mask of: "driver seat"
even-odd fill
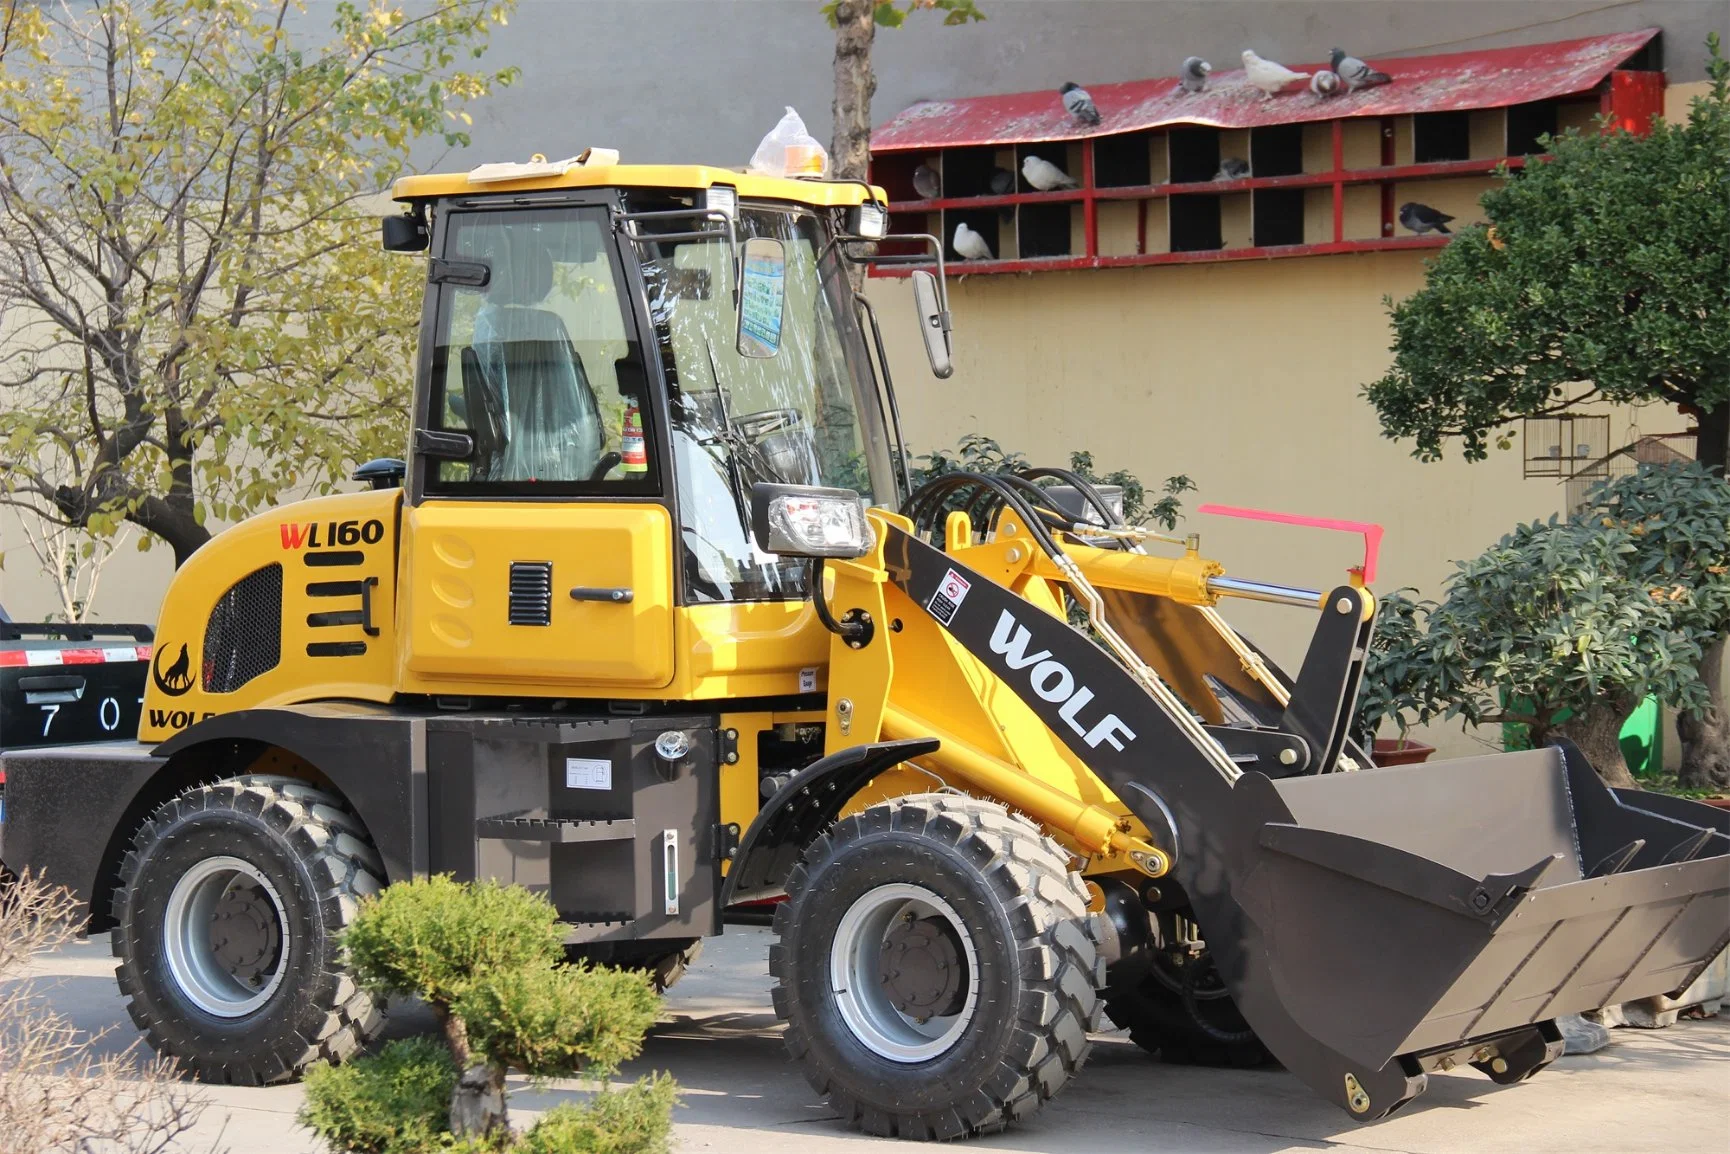
[[[600,459],[605,440],[598,404],[581,360],[558,313],[537,307],[552,289],[554,270],[551,255],[545,247],[527,245],[528,237],[509,236],[505,252],[493,254],[491,283],[475,321],[474,354],[489,391],[499,397],[503,416],[502,447],[488,474],[495,481],[580,481],[588,478]]]

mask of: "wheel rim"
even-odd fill
[[[920,1063],[945,1053],[959,1041],[973,1018],[978,1002],[978,960],[972,937],[962,920],[945,900],[923,886],[899,883],[875,888],[858,898],[841,918],[831,949],[831,982],[841,1016],[855,1038],[873,1053],[899,1063]]]
[[[164,953],[169,973],[182,994],[201,1010],[218,1017],[237,1019],[267,1003],[284,979],[289,944],[288,921],[280,894],[256,866],[237,857],[217,856],[199,862],[181,876],[170,895],[164,921]]]

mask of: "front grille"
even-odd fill
[[[202,685],[205,692],[230,693],[279,664],[281,644],[282,565],[274,563],[257,570],[236,582],[216,601],[207,621],[203,644]]]
[[[551,562],[512,562],[510,566],[509,607],[509,621],[510,625],[549,626],[552,600]]]

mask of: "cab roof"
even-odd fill
[[[583,165],[573,163],[560,174],[475,181],[466,173],[416,175],[397,179],[391,194],[396,201],[413,201],[449,197],[473,197],[570,188],[619,187],[664,189],[675,191],[705,189],[715,184],[735,186],[741,198],[791,201],[818,207],[842,207],[860,204],[866,199],[864,184],[856,183],[775,177],[704,165],[668,165],[634,164]],[[871,191],[879,201],[888,202],[883,190],[874,186]]]

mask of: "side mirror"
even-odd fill
[[[911,275],[920,328],[933,374],[939,379],[948,379],[953,371],[949,333],[951,329],[950,316],[944,305],[936,277],[928,271],[914,270]]]
[[[743,242],[740,269],[736,347],[739,354],[747,358],[766,359],[776,357],[780,347],[785,298],[786,257],[782,243],[777,239],[754,237]]]
[[[382,246],[386,251],[399,252],[425,251],[430,245],[430,233],[424,208],[408,214],[384,217],[381,223],[381,234]]]
[[[861,558],[876,544],[858,493],[848,489],[786,485],[758,482],[751,487],[751,517],[753,537],[761,550],[774,555],[813,558]]]

